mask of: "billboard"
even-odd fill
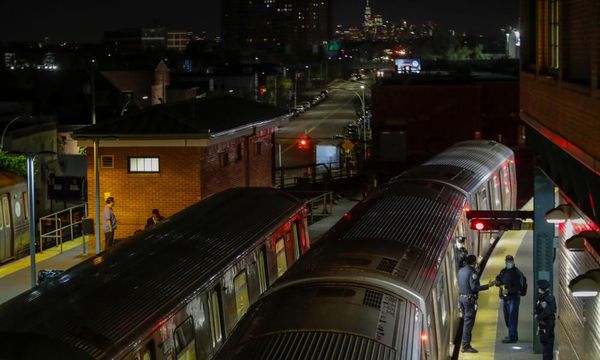
[[[395,63],[396,67],[397,73],[401,74],[404,73],[420,73],[421,71],[421,64],[419,59],[396,59]]]

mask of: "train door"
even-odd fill
[[[11,212],[10,199],[9,194],[2,194],[0,204],[0,262],[7,260],[13,256],[13,236],[11,218]]]
[[[477,199],[477,210],[490,210],[490,206],[488,194],[487,183],[476,195]],[[475,246],[473,254],[482,255],[484,250],[483,241],[483,237],[481,232],[476,231],[475,234],[476,234],[475,239],[477,239],[477,245]]]

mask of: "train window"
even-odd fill
[[[277,270],[277,276],[279,277],[284,274],[284,273],[287,269],[287,264],[284,238],[283,237],[279,239],[278,239],[275,246],[276,250]]]
[[[3,211],[4,217],[3,215],[4,220],[4,224],[7,228],[11,226],[10,207],[8,195],[3,195],[2,198],[2,205]]]
[[[260,292],[263,293],[267,288],[266,256],[266,251],[264,247],[262,247],[258,255],[258,272],[259,280]]]
[[[297,221],[294,221],[292,225],[292,233],[294,241],[294,255],[296,260],[300,258],[301,252],[301,236],[299,231],[300,229]]]
[[[492,183],[491,185],[493,198],[492,201],[492,206],[493,210],[501,210],[502,208],[502,194],[500,188],[500,180],[497,173],[492,178]]]
[[[477,194],[478,206],[478,210],[489,210],[489,206],[488,193],[486,188],[484,188],[479,192]]]
[[[29,217],[29,203],[27,191],[22,193],[23,205],[24,209],[25,219],[28,219]]]
[[[509,169],[506,165],[501,168],[502,180],[502,186],[504,190],[503,199],[504,197],[504,209],[508,210],[510,209],[511,197],[511,185]]]
[[[245,313],[248,309],[249,305],[249,297],[247,283],[247,276],[245,270],[240,273],[234,278],[234,284],[236,303],[236,308],[238,320],[240,320]]]
[[[195,336],[195,332],[192,318],[188,317],[180,326],[176,328],[173,335],[175,346],[176,356],[177,360],[196,360]]]
[[[214,348],[221,341],[223,336],[221,311],[220,302],[220,290],[217,285],[210,293],[209,297],[210,317],[210,322],[213,345]]]

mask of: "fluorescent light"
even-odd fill
[[[552,224],[557,224],[564,223],[570,218],[571,212],[571,206],[566,204],[562,204],[546,212],[545,217],[546,222]]]
[[[570,281],[568,286],[571,292],[574,297],[593,297],[597,296],[600,289],[600,269],[595,269],[586,272],[585,274],[576,277]]]

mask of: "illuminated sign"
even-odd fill
[[[421,71],[421,65],[420,60],[416,59],[396,59],[395,63],[396,67],[398,73],[420,73]]]

